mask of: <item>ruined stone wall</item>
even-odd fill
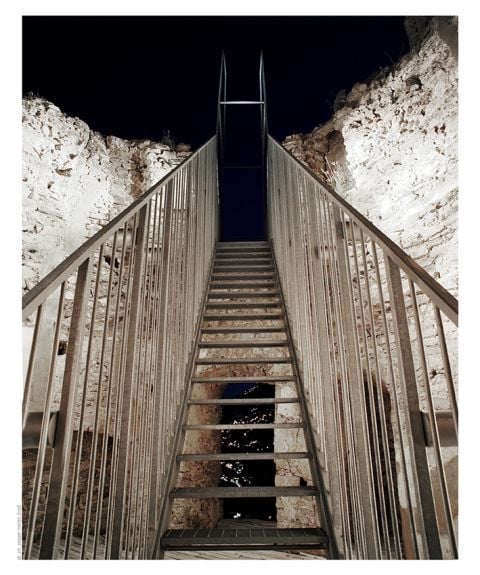
[[[310,134],[297,134],[287,137],[284,144],[294,155],[335,186],[336,191],[399,245],[447,289],[457,296],[458,290],[457,219],[458,185],[457,66],[456,19],[448,17],[407,18],[406,23],[412,50],[390,68],[383,69],[370,81],[357,83],[344,98],[337,98],[336,111],[330,120],[314,129]]]
[[[458,203],[457,50],[457,18],[443,17],[405,19],[411,50],[399,62],[381,71],[368,81],[357,83],[348,94],[337,96],[333,117],[307,134],[297,134],[287,137],[283,145],[294,155],[331,184],[336,191],[401,247],[454,296],[458,295],[457,213]],[[431,387],[436,409],[450,409],[450,404],[433,311],[421,295],[419,303]],[[454,518],[456,514],[456,483],[457,449],[445,447],[442,452],[451,490]],[[457,351],[456,330],[448,320],[445,327],[453,373],[457,373]],[[419,388],[421,408],[427,407],[425,389]],[[417,344],[413,341],[415,366],[420,374]],[[411,302],[407,295],[406,300],[409,321],[413,325]],[[276,465],[279,477],[289,469],[281,462]],[[401,506],[406,507],[405,494],[400,491]],[[431,469],[435,464],[428,449]],[[378,298],[373,292],[374,312]]]
[[[22,253],[23,291],[27,291],[86,240],[131,203],[137,197],[167,173],[185,157],[185,152],[178,153],[165,144],[147,140],[129,141],[112,136],[105,137],[89,128],[87,124],[78,118],[69,117],[53,104],[40,98],[23,99],[23,191]]]

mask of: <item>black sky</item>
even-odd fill
[[[187,142],[195,149],[215,133],[220,59],[222,48],[226,53],[228,78],[228,97],[235,99],[256,99],[258,95],[258,64],[260,49],[264,52],[269,132],[280,141],[290,133],[308,132],[331,117],[334,96],[342,89],[349,90],[355,82],[364,80],[382,67],[394,62],[409,49],[403,17],[251,16],[222,17],[188,16],[115,17],[79,16],[56,17],[36,16],[23,18],[23,93],[32,92],[52,102],[68,115],[80,117],[95,131],[128,139],[160,139],[168,130],[176,143]],[[260,238],[263,233],[255,222],[248,231],[242,231],[251,214],[259,212],[253,204],[257,195],[241,196],[232,187],[230,211],[224,219],[232,233],[225,239]],[[249,147],[249,135],[243,130],[236,141],[240,150]],[[237,124],[245,128],[251,120],[238,118]],[[236,178],[237,189],[244,185]]]
[[[94,130],[127,138],[161,138],[164,130],[169,130],[177,142],[186,141],[196,148],[214,132],[220,55],[222,48],[226,51],[231,96],[251,99],[257,92],[258,53],[264,49],[270,133],[280,139],[290,133],[310,131],[329,117],[331,110],[329,104],[339,90],[346,89],[407,51],[408,43],[403,24],[404,17],[334,17],[314,16],[234,17],[176,17],[162,16],[140,17],[23,17],[23,91],[37,93],[56,104],[67,114],[80,117]]]

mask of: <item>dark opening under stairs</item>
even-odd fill
[[[196,363],[187,401],[187,414],[183,429],[184,434],[208,430],[267,429],[278,430],[285,429],[304,434],[305,450],[240,453],[185,453],[179,445],[176,460],[177,468],[184,462],[212,462],[260,460],[308,460],[313,484],[223,487],[215,485],[205,486],[174,487],[169,494],[171,506],[176,499],[203,499],[285,497],[290,498],[307,497],[316,499],[316,513],[321,515],[322,504],[308,431],[305,402],[298,379],[283,300],[270,245],[266,242],[236,242],[232,243],[218,243],[208,289],[200,335],[195,354]],[[177,529],[167,528],[160,538],[161,553],[170,550],[313,550],[329,550],[329,538],[321,520],[309,527],[268,525],[263,522],[257,527],[253,522],[243,522],[227,521],[228,528],[222,528],[222,521],[214,528]],[[275,408],[287,404],[296,405],[298,416],[295,422],[278,422],[276,414],[274,423],[192,423],[189,415],[193,407],[204,406],[224,407],[234,405],[254,406],[269,404]],[[290,397],[246,398],[236,397],[196,398],[195,387],[215,384],[234,385],[247,383],[279,386],[293,383],[297,394]],[[209,366],[224,366],[221,376],[209,374]]]

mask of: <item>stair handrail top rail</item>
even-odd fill
[[[458,327],[458,300],[411,257],[371,222],[344,199],[325,181],[297,158],[279,142],[269,134],[268,139],[305,171],[310,177],[323,187],[335,204],[339,207],[365,232],[372,236],[388,255],[403,271],[407,277],[417,283],[436,306]]]
[[[152,198],[159,187],[163,187],[176,176],[177,172],[184,168],[217,138],[215,134],[162,178],[154,184],[120,213],[88,239],[50,272],[22,297],[22,321],[26,320],[45,299],[55,291],[65,279],[69,277],[89,256],[103,241],[117,231]]]

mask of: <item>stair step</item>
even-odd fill
[[[246,288],[250,289],[255,288],[264,288],[277,287],[277,283],[274,281],[267,281],[269,282],[256,283],[252,283],[244,282],[246,283],[230,282],[210,282],[210,290],[215,289],[242,289]],[[270,293],[268,291],[264,292],[262,293]],[[233,292],[236,293],[244,293],[242,292]]]
[[[279,319],[283,319],[284,317],[283,313],[260,313],[256,314],[204,314],[203,321],[233,321],[231,320],[239,321]]]
[[[170,493],[170,498],[191,498],[195,499],[228,498],[255,498],[278,497],[288,497],[317,496],[319,492],[315,487],[309,486],[290,486],[278,487],[252,486],[250,487],[208,487],[174,488]]]
[[[216,247],[216,252],[232,251],[237,252],[242,251],[246,252],[259,251],[267,251],[271,252],[271,246],[267,243],[262,244],[248,243],[241,244],[239,243],[233,243],[229,244],[223,243],[219,243]]]
[[[264,240],[259,241],[241,241],[221,242],[216,243],[217,250],[219,247],[240,247],[244,246],[259,247],[266,247],[270,248],[269,242]]]
[[[259,308],[273,308],[281,306],[281,302],[207,302],[205,307],[212,308],[231,308],[236,309]]]
[[[222,280],[226,281],[231,280],[256,280],[269,279],[274,277],[275,275],[274,273],[250,274],[237,274],[233,275],[231,274],[221,273],[213,271],[211,278],[213,280]]]
[[[222,430],[255,430],[278,429],[301,429],[305,427],[305,423],[258,423],[256,424],[250,423],[244,424],[188,424],[183,426],[184,431]]]
[[[277,357],[275,358],[206,358],[198,359],[194,362],[198,365],[232,365],[243,364],[247,365],[266,364],[281,364],[292,363],[292,357]]]
[[[246,258],[272,257],[272,253],[270,248],[247,248],[241,249],[229,248],[225,248],[220,250],[218,248],[214,257],[227,258],[241,257]]]
[[[252,257],[223,257],[217,256],[215,259],[215,265],[223,266],[234,265],[268,265],[266,264],[272,265],[272,260],[271,256],[259,256],[254,258]]]
[[[247,298],[245,299],[254,298],[269,298],[277,296],[281,293],[277,290],[271,290],[264,292],[226,292],[223,293],[213,292],[210,291],[208,295],[209,299],[236,299]]]
[[[213,269],[213,273],[215,274],[219,272],[225,273],[230,272],[264,272],[262,271],[268,272],[273,270],[273,265],[268,265],[260,264],[257,266],[250,265],[246,266],[239,265],[237,266],[227,265],[229,266],[220,266],[216,264]]]
[[[254,259],[266,257],[271,257],[271,251],[266,249],[262,251],[251,252],[245,251],[238,251],[234,250],[230,251],[217,251],[215,257],[222,260],[229,259],[233,257],[241,259]]]
[[[266,333],[281,332],[285,332],[285,327],[281,326],[262,326],[258,327],[204,327],[200,329],[203,334],[224,334],[247,333]]]
[[[242,376],[234,377],[192,377],[192,383],[198,383],[196,384],[207,383],[271,383],[292,382],[296,381],[295,376],[291,375],[289,376],[250,376],[240,377]]]
[[[312,457],[310,453],[306,452],[260,452],[256,453],[226,453],[204,454],[181,454],[177,456],[177,461],[232,461],[255,460],[279,460],[302,459],[308,459]]]
[[[167,530],[159,542],[162,550],[174,549],[179,550],[250,550],[328,549],[328,538],[322,529],[316,528],[267,528],[263,528],[211,529]]]
[[[290,398],[238,398],[224,399],[225,398],[218,399],[188,400],[188,405],[256,405],[269,404],[292,403],[299,403],[299,398],[295,397]]]
[[[285,347],[289,345],[289,340],[264,340],[264,341],[256,339],[257,340],[229,341],[225,341],[199,342],[199,348],[253,348],[260,347],[258,348],[277,347]]]

